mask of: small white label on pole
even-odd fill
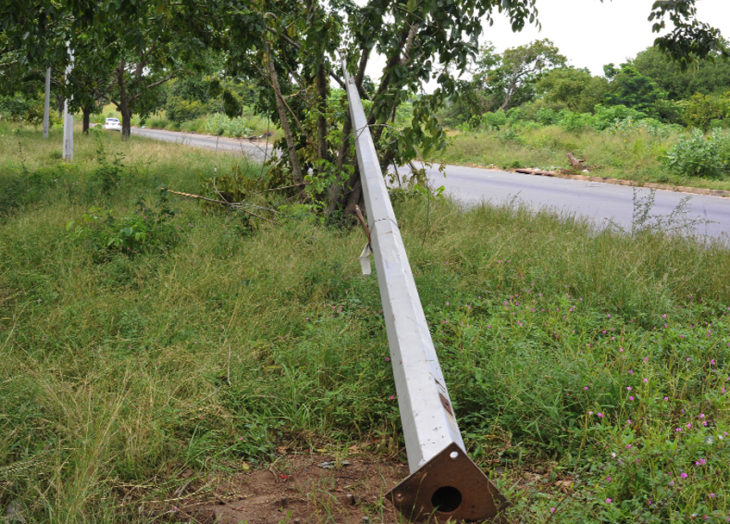
[[[371,275],[371,267],[370,256],[372,253],[370,246],[370,244],[366,244],[361,253],[359,258],[361,265],[362,273],[365,275]]]

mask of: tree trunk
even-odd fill
[[[515,82],[511,82],[506,91],[505,95],[505,99],[501,105],[499,109],[506,111],[510,103],[512,98],[516,91],[516,86]]]
[[[330,187],[329,192],[327,213],[330,214],[339,207],[347,207],[347,202],[341,202],[343,191],[350,192],[352,188],[352,183],[348,183],[346,188],[342,186],[344,182],[341,177],[342,169],[345,162],[349,156],[352,127],[349,111],[346,114],[343,130],[343,138],[336,157],[336,173],[338,173],[338,179]],[[364,79],[365,71],[369,59],[370,49],[367,48],[362,50],[357,72],[354,80],[362,98],[365,95],[362,85]],[[359,180],[356,168],[352,178]]]
[[[62,118],[63,116],[65,98],[63,94],[64,93],[58,93],[54,95],[56,108],[57,109],[59,118]]]
[[[120,111],[122,116],[122,140],[127,141],[131,135],[131,122],[132,112],[125,103]]]
[[[303,183],[303,176],[299,164],[295,145],[283,101],[283,97],[278,80],[278,76],[275,68],[269,44],[265,44],[265,59],[275,97],[277,109],[280,119],[281,126],[284,133],[295,182],[299,183]]]
[[[117,68],[117,79],[120,90],[120,99],[118,108],[122,116],[122,140],[124,141],[128,140],[131,134],[131,111],[129,104],[124,75],[125,67],[125,63],[123,60]]]
[[[46,70],[45,79],[45,87],[44,106],[43,129],[43,137],[47,139],[49,136],[50,112],[50,95],[51,73],[51,69],[49,66]]]
[[[90,120],[90,116],[92,109],[89,107],[83,107],[82,110],[83,119],[82,120],[82,129],[83,133],[87,135],[89,134]]]
[[[326,159],[328,155],[327,130],[327,122],[326,118],[328,91],[328,85],[324,62],[324,57],[321,58],[323,62],[317,73],[316,83],[318,99],[318,155],[320,159]]]

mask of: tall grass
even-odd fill
[[[74,164],[63,168],[38,131],[5,129],[0,134],[4,154],[0,171],[4,185],[46,170],[59,180],[4,211],[0,220],[0,486],[0,509],[17,508],[27,521],[151,522],[183,483],[183,470],[202,476],[231,470],[242,461],[267,463],[281,444],[306,448],[372,442],[372,454],[401,450],[398,415],[376,279],[361,275],[356,257],[363,244],[362,232],[284,216],[250,233],[237,214],[212,212],[187,201],[168,202],[180,241],[161,250],[96,257],[86,241],[64,227],[100,202],[116,216],[133,214],[138,198],[154,209],[160,184],[194,192],[213,163],[235,165],[236,158],[134,139],[126,145],[102,134],[105,152],[125,154],[123,180],[106,195],[93,192],[98,142],[80,136]],[[513,502],[510,518],[526,521],[553,519],[557,521],[682,521],[697,513],[718,520],[727,516],[728,406],[725,391],[730,355],[730,257],[727,249],[648,231],[632,236],[591,230],[585,223],[521,209],[481,207],[466,211],[444,200],[399,192],[394,202],[419,290],[468,448]],[[570,485],[567,497],[555,484],[559,480]],[[259,168],[239,166],[257,177]]]
[[[570,168],[567,156],[568,151],[586,160],[586,165],[593,176],[634,180],[640,182],[655,182],[715,189],[730,189],[730,181],[727,177],[714,179],[673,174],[665,162],[668,152],[679,140],[681,133],[670,126],[656,127],[628,123],[600,131],[588,127],[574,133],[556,125],[545,126],[528,125],[492,130],[453,133],[447,148],[430,160],[461,164],[491,165],[505,169],[520,167],[535,167],[543,169],[561,169]]]

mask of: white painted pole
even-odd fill
[[[46,71],[45,80],[45,92],[44,107],[43,130],[43,138],[49,138],[50,111],[50,89],[51,73],[51,69],[49,66]]]
[[[73,159],[73,116],[69,111],[69,99],[65,99],[64,104],[64,120],[63,143],[63,159],[70,161]],[[70,59],[66,69],[66,85],[69,85],[69,75],[73,69],[74,59],[73,53],[70,48],[70,42],[67,42],[67,47]]]
[[[411,474],[386,495],[407,518],[419,520],[435,515],[440,519],[479,521],[495,516],[503,505],[504,499],[491,482],[467,455],[415,283],[356,86],[343,65],[358,163],[370,230],[371,245],[375,262],[406,449]]]

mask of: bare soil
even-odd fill
[[[321,453],[283,454],[267,469],[250,470],[235,474],[208,479],[206,493],[198,497],[188,498],[178,506],[171,506],[161,511],[174,520],[203,523],[235,524],[316,523],[357,524],[370,523],[406,523],[383,496],[408,475],[407,465],[391,461],[385,463],[381,457],[360,453],[343,458]]]

